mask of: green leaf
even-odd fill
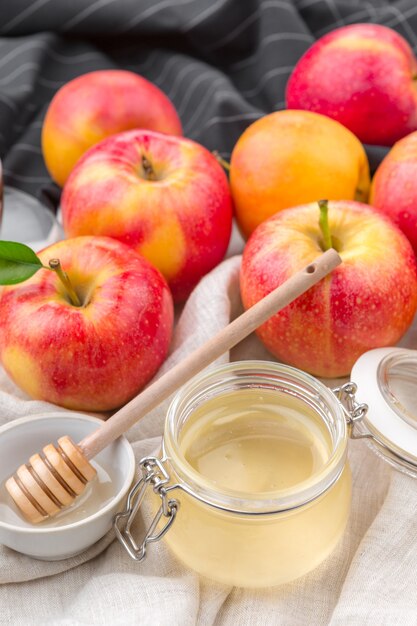
[[[24,281],[31,277],[43,266],[41,261],[32,249],[24,244],[15,242],[3,241],[0,240],[0,285],[13,285]]]

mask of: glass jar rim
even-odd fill
[[[344,411],[339,401],[330,389],[311,375],[287,365],[270,361],[248,360],[233,362],[209,368],[186,383],[175,395],[168,409],[163,440],[163,455],[169,460],[178,480],[178,487],[205,504],[232,513],[253,515],[278,513],[291,510],[305,505],[319,497],[338,479],[345,465],[348,435]],[[319,409],[319,401],[326,406],[333,421],[334,431],[331,435],[332,441],[332,450],[325,464],[307,479],[289,488],[261,494],[248,494],[220,487],[215,488],[213,484],[192,467],[184,457],[180,448],[177,428],[187,403],[196,398],[207,390],[218,388],[227,383],[232,383],[245,378],[249,381],[253,375],[257,377],[254,384],[260,384],[262,380],[287,385],[289,389],[299,386],[300,394],[307,398],[309,393],[310,407],[313,399],[317,397],[317,405],[313,407],[322,419],[326,419]]]

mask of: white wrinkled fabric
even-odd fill
[[[417,623],[417,605],[415,587],[417,576],[417,482],[391,468],[373,453],[362,440],[349,443],[353,482],[352,510],[345,535],[333,554],[315,571],[293,583],[281,587],[255,591],[229,588],[200,578],[175,560],[162,542],[151,544],[146,562],[138,564],[131,560],[110,533],[85,553],[61,562],[37,562],[0,545],[0,624],[25,625],[59,625],[94,624],[155,626],[176,625],[224,626],[319,625],[344,626],[348,624],[403,626]],[[241,257],[235,256],[226,260],[201,282],[189,299],[178,319],[170,355],[159,374],[163,373],[224,326],[240,312],[238,280]],[[20,416],[54,410],[54,406],[30,400],[0,372],[0,425]],[[162,431],[168,401],[148,415],[127,433],[138,459],[157,448]],[[222,360],[252,358],[273,359],[252,335]],[[415,348],[416,328],[412,328],[401,344]],[[140,533],[142,521],[137,519],[133,532]]]

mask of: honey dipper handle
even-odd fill
[[[92,458],[144,416],[195,375],[242,340],[273,315],[290,303],[319,281],[342,262],[335,249],[329,249],[306,267],[299,271],[237,318],[148,387],[117,412],[95,431],[86,437],[78,444],[84,454],[88,459]]]

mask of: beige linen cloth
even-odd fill
[[[353,481],[352,510],[345,535],[335,551],[319,568],[303,578],[281,587],[255,591],[227,587],[201,578],[176,561],[162,542],[151,545],[146,561],[141,564],[134,563],[110,533],[85,553],[61,562],[44,562],[33,560],[0,545],[0,624],[22,625],[93,625],[190,626],[196,624],[200,626],[345,625],[417,625],[417,481],[392,469],[372,452],[363,441],[353,441],[349,444]],[[240,310],[238,279],[240,256],[232,256],[201,281],[187,302],[176,325],[171,352],[160,373],[167,370],[229,322]],[[54,406],[30,400],[0,372],[0,424],[21,416],[54,410]],[[127,434],[138,459],[156,449],[161,435],[168,401],[149,414]],[[253,335],[222,359],[273,359]],[[417,328],[412,328],[401,343],[409,347],[416,347]],[[138,534],[142,528],[142,520],[138,518],[134,530]]]

